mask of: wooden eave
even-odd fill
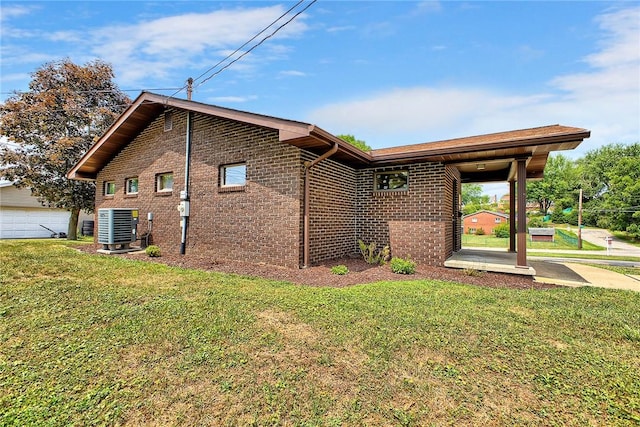
[[[336,145],[339,149],[330,158],[356,168],[381,167],[423,162],[442,162],[456,165],[461,172],[463,182],[505,181],[514,178],[511,163],[515,158],[528,157],[527,178],[541,178],[549,152],[553,151],[574,149],[591,134],[588,130],[557,125],[426,143],[375,150],[369,153],[363,151],[322,129],[312,124],[263,115],[143,92],[133,102],[67,174],[69,178],[83,180],[95,180],[99,171],[107,164],[128,144],[168,107],[219,117],[277,130],[281,142],[321,155]],[[474,171],[475,163],[485,162],[491,166],[480,173]]]

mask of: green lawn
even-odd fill
[[[526,234],[527,248],[538,249],[562,249],[577,250],[577,244],[574,239],[578,240],[576,234],[565,230],[561,230],[561,234],[556,234],[554,242],[532,242],[528,234]],[[499,238],[494,235],[484,235],[462,234],[462,245],[466,247],[481,247],[504,248],[508,248],[509,244],[509,238]],[[598,246],[583,240],[583,250],[605,250],[606,248]],[[568,239],[563,236],[570,236]]]
[[[134,425],[295,425],[299,426],[546,425],[639,425],[640,411],[640,293],[591,288],[561,288],[548,291],[493,289],[432,281],[385,282],[344,288],[312,288],[260,279],[187,270],[113,257],[78,253],[59,241],[0,241],[0,426]]]

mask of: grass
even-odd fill
[[[572,253],[552,252],[537,251],[533,252],[528,252],[528,257],[544,257],[567,258],[594,260],[623,261],[640,262],[640,257],[628,256],[613,255],[595,254],[586,252],[582,253]]]
[[[640,268],[636,267],[615,266],[598,264],[586,264],[591,266],[604,269],[622,274],[627,275],[633,275],[640,276]]]
[[[157,424],[161,425],[296,425],[300,426],[437,425],[638,425],[640,416],[640,293],[594,288],[561,288],[548,291],[492,289],[432,281],[383,282],[346,288],[312,288],[261,279],[188,270],[106,256],[81,254],[58,241],[10,241],[0,243],[0,426]]]
[[[640,247],[640,239],[635,238],[630,235],[627,232],[623,231],[614,231],[612,234],[617,238],[623,240],[627,243]]]
[[[509,244],[509,238],[499,238],[494,235],[484,235],[462,234],[462,245],[468,247],[483,247],[508,248]],[[556,234],[554,242],[532,242],[527,234],[526,236],[527,248],[536,249],[562,249],[577,250],[577,245],[572,241],[568,241],[562,238],[562,235]],[[604,250],[604,247],[598,246],[583,240],[583,250]],[[564,235],[575,236],[575,233],[564,230],[561,231]]]

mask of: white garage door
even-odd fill
[[[38,208],[29,209],[9,208],[0,208],[0,238],[6,239],[17,238],[46,238],[51,237],[51,232],[39,226],[42,225],[56,232],[67,232],[69,218],[70,212],[63,210],[54,210]]]

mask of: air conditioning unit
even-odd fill
[[[139,210],[128,208],[109,208],[98,210],[98,243],[103,245],[103,249],[109,250],[128,249],[130,244],[136,241],[137,237],[137,229]]]

